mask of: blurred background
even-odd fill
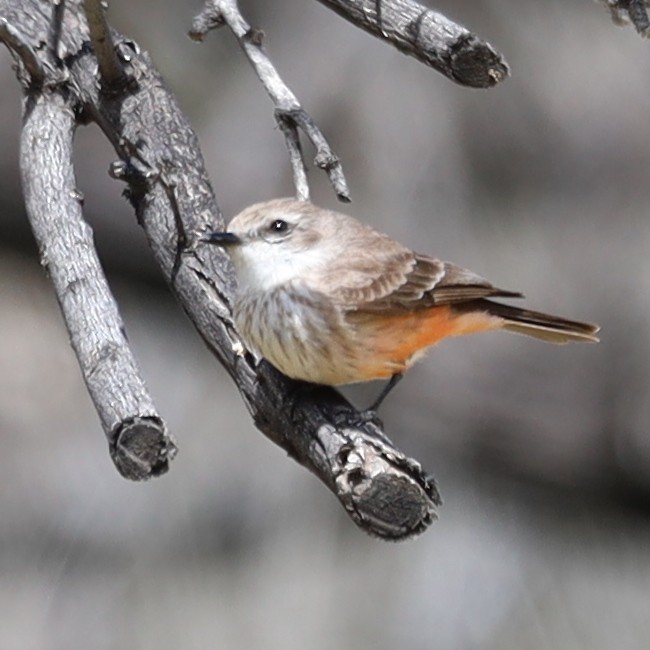
[[[25,219],[17,165],[21,99],[8,54],[0,49],[0,137],[5,153],[0,161],[0,563],[0,646],[4,649],[304,649],[631,649],[646,648],[650,634],[650,232],[647,215],[650,198],[650,45],[629,28],[614,27],[605,8],[587,0],[437,2],[435,7],[475,31],[504,53],[513,76],[492,90],[466,90],[355,28],[316,2],[240,0],[248,20],[266,31],[266,45],[281,74],[322,128],[344,163],[354,202],[344,210],[416,248],[469,267],[506,288],[524,291],[530,307],[602,324],[601,345],[557,347],[498,333],[444,342],[407,376],[383,407],[387,433],[435,474],[445,501],[440,520],[417,540],[387,545],[358,531],[323,485],[257,432],[227,375],[211,357],[158,276],[140,228],[107,169],[115,156],[95,126],[78,131],[77,178],[102,258],[148,385],[180,446],[169,474],[145,484],[128,484],[114,469]],[[199,46],[185,36],[200,3],[148,2],[111,4],[111,22],[149,51],[198,132],[220,204],[228,217],[252,202],[292,193],[285,144],[273,121],[272,106],[229,32],[221,29]],[[311,172],[315,202],[338,207],[322,172]],[[362,407],[372,400],[376,386],[346,391]]]

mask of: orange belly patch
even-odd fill
[[[455,310],[449,304],[420,311],[386,315],[377,313],[355,314],[349,319],[355,323],[365,354],[358,367],[361,376],[359,381],[386,378],[405,370],[427,349],[447,337],[465,335],[499,328],[504,323],[502,319],[482,311],[461,313]]]

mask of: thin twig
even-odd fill
[[[45,75],[44,67],[31,45],[25,40],[16,28],[9,24],[5,18],[0,18],[0,41],[4,42],[7,47],[15,53],[23,64],[30,77],[31,84],[38,86],[42,85]]]
[[[243,17],[235,0],[207,0],[200,14],[194,19],[191,33],[194,38],[201,38],[210,24],[219,26],[225,22],[237,39],[276,108],[276,119],[284,135],[290,157],[297,197],[305,200],[309,198],[309,188],[297,129],[302,130],[316,149],[315,165],[325,170],[339,199],[343,201],[350,201],[349,192],[340,161],[315,123],[302,107],[294,94],[283,81],[262,46],[263,34],[260,30],[252,29]]]
[[[91,39],[97,59],[104,89],[114,89],[125,85],[127,77],[116,51],[100,0],[83,0],[84,7]]]
[[[176,451],[175,442],[167,435],[165,423],[155,409],[124,334],[124,326],[103,274],[93,243],[92,231],[84,220],[72,165],[72,143],[75,126],[73,110],[58,93],[50,93],[29,98],[21,140],[21,169],[28,216],[41,254],[41,259],[54,285],[74,350],[77,356],[83,376],[104,428],[113,460],[121,474],[132,480],[142,480],[165,472]]]
[[[51,60],[57,65],[60,59],[59,52],[59,45],[61,36],[61,32],[65,10],[65,4],[66,0],[52,0],[52,11],[51,20],[48,26],[48,48]]]
[[[434,68],[455,82],[471,87],[488,88],[503,80],[509,73],[509,68],[502,56],[487,43],[461,25],[413,0],[317,0],[352,23],[379,38],[391,43],[399,50]]]
[[[204,6],[200,13],[195,16],[192,22],[192,27],[188,33],[191,38],[198,42],[202,42],[209,31],[222,27],[226,24],[223,16],[216,7],[214,7],[212,2],[205,2]]]
[[[304,158],[298,130],[295,121],[288,119],[285,112],[276,109],[275,118],[285,137],[285,142],[289,153],[289,157],[296,194],[296,198],[303,201],[308,201],[310,197],[310,192],[306,167],[304,163]]]
[[[326,172],[340,200],[346,202],[350,201],[347,185],[339,159],[329,146],[323,134],[309,114],[301,108],[289,110],[276,109],[276,120],[281,124],[295,125],[294,129],[300,128],[309,138],[316,148],[317,154],[314,160],[314,164]]]

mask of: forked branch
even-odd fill
[[[308,387],[288,379],[247,351],[233,326],[229,307],[234,291],[234,279],[227,257],[216,248],[198,243],[203,232],[224,227],[195,134],[146,53],[113,30],[112,36],[126,73],[132,84],[116,84],[114,92],[106,93],[101,84],[97,50],[87,47],[90,40],[81,0],[67,0],[64,13],[41,0],[0,0],[0,16],[13,34],[20,34],[21,47],[11,49],[18,58],[26,51],[25,67],[43,71],[43,91],[23,79],[26,102],[21,162],[28,208],[44,261],[51,274],[84,375],[114,449],[114,440],[127,452],[116,461],[125,475],[138,479],[163,471],[175,448],[149,398],[126,343],[119,314],[96,263],[90,230],[82,218],[81,197],[75,188],[71,144],[75,124],[94,119],[112,143],[121,161],[113,167],[113,175],[127,183],[129,196],[163,274],[204,340],[233,378],[259,429],[317,476],[330,488],[355,521],[365,530],[385,538],[400,539],[423,531],[435,517],[440,500],[434,483],[417,462],[406,457],[385,437],[379,422],[367,422],[335,389]],[[54,20],[61,20],[52,47],[42,48]],[[0,39],[11,48],[13,43],[0,32]],[[33,51],[41,65],[28,61]]]
[[[299,129],[305,134],[316,150],[315,165],[326,171],[339,200],[349,201],[349,192],[340,161],[330,146],[320,129],[302,107],[295,95],[283,81],[267,54],[263,46],[263,32],[258,29],[253,29],[244,19],[235,0],[207,0],[202,10],[195,18],[190,33],[191,37],[200,41],[211,28],[227,25],[235,36],[276,108],[276,120],[284,135],[290,158],[297,199],[309,200],[309,188],[299,134]]]

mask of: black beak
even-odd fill
[[[224,247],[227,247],[241,244],[242,240],[239,236],[233,233],[224,231],[225,232],[212,232],[207,234],[201,238],[201,241],[212,244]]]

